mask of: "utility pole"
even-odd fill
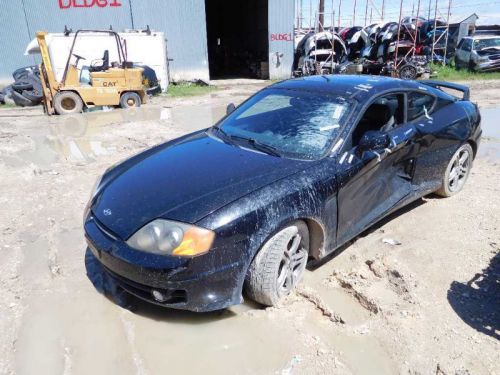
[[[323,31],[324,29],[324,11],[325,1],[323,0],[319,0],[319,26],[320,30],[318,31]]]
[[[339,0],[338,15],[338,20],[337,25],[340,31],[341,18],[340,20],[341,14],[341,8],[342,0]]]
[[[385,4],[385,0],[382,0],[381,18],[381,21],[384,22],[384,18]]]
[[[355,26],[356,20],[356,10],[357,0],[354,0],[353,18],[353,22],[352,26]]]
[[[302,27],[302,0],[297,0],[297,6],[296,11],[297,17],[297,21],[296,25],[298,30],[300,30]]]
[[[367,24],[368,8],[368,6],[369,0],[366,0],[365,12],[364,25],[366,28]]]
[[[428,9],[428,15],[427,19],[429,20],[431,15],[431,1],[433,0],[429,0]]]

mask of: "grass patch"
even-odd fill
[[[167,91],[166,96],[171,97],[183,97],[201,95],[207,94],[213,91],[217,90],[217,87],[208,85],[204,85],[195,83],[187,82],[181,82],[176,84],[170,84]]]
[[[16,104],[7,103],[3,104],[0,103],[0,109],[5,108],[5,109],[9,108],[13,108],[17,107]]]
[[[441,80],[451,81],[472,80],[489,80],[500,79],[500,72],[474,72],[467,69],[462,69],[458,70],[453,66],[443,66],[439,64],[431,64],[431,70],[433,73],[433,78],[437,78]]]

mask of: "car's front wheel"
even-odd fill
[[[307,226],[303,221],[295,221],[271,237],[261,248],[250,265],[245,282],[245,289],[248,296],[254,300],[264,305],[271,306],[276,305],[281,299],[292,291],[301,279],[307,264],[309,249],[309,234]]]
[[[441,196],[445,197],[449,197],[461,191],[470,173],[473,160],[473,151],[470,144],[466,143],[461,146],[453,155],[447,167],[443,177],[441,188],[436,193]]]

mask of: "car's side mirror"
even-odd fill
[[[379,131],[368,131],[364,133],[359,142],[358,149],[360,151],[377,150],[375,149],[387,148],[390,144],[390,140],[387,134],[383,132]]]
[[[235,104],[233,103],[229,103],[227,106],[226,111],[226,115],[228,115],[233,112],[236,108]]]

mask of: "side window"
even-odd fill
[[[367,108],[352,134],[352,146],[355,147],[365,132],[374,130],[381,131],[388,131],[396,127],[404,122],[404,94],[397,93],[395,94],[390,94],[379,97]]]
[[[435,100],[432,96],[418,92],[412,92],[407,95],[408,105],[408,109],[407,118],[409,122],[427,114],[433,106]]]
[[[466,52],[470,52],[472,49],[472,39],[466,39],[464,42],[463,46],[463,50],[468,51]]]
[[[461,39],[457,46],[457,49],[461,50],[462,48],[463,50],[463,46],[465,39]]]

